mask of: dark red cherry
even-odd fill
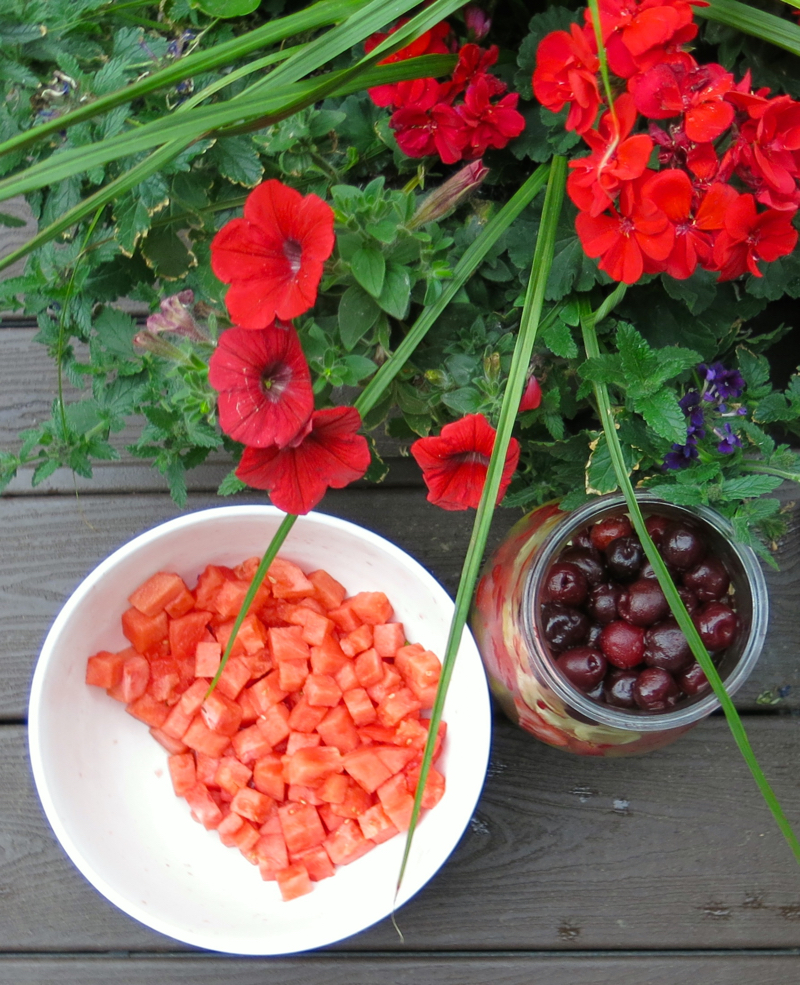
[[[586,527],[576,532],[572,538],[572,543],[573,547],[582,549],[595,550],[591,538],[591,527]]]
[[[628,586],[619,597],[617,604],[618,613],[625,621],[637,626],[649,627],[658,622],[668,614],[669,606],[658,582],[652,579],[640,578]]]
[[[695,529],[682,521],[675,521],[669,525],[664,535],[660,549],[664,560],[674,568],[680,571],[688,570],[700,562],[706,553],[706,546],[703,540]]]
[[[560,650],[578,646],[584,643],[589,630],[589,620],[585,614],[577,609],[553,603],[542,605],[542,621],[544,636],[551,646]]]
[[[618,618],[617,601],[622,592],[621,586],[608,583],[599,585],[591,590],[586,607],[589,614],[596,622],[604,625],[613,621]]]
[[[644,661],[648,666],[657,667],[674,673],[685,668],[693,659],[691,650],[683,633],[674,618],[668,618],[648,630],[645,635]]]
[[[704,559],[683,574],[683,584],[693,591],[700,602],[706,602],[719,599],[727,592],[730,582],[729,574],[722,561],[714,555],[707,555]]]
[[[730,607],[720,601],[713,601],[705,604],[692,616],[693,620],[703,642],[709,651],[716,652],[724,649],[732,643],[736,636],[739,622],[737,615]]]
[[[697,598],[692,590],[685,586],[681,585],[677,589],[687,611],[691,615],[698,610],[699,604]]]
[[[666,516],[653,514],[645,518],[645,525],[648,533],[656,546],[660,546],[664,535],[671,521]]]
[[[586,640],[586,645],[595,649],[599,648],[599,638],[602,631],[602,625],[595,622],[590,624],[589,632],[588,632]]]
[[[593,648],[584,646],[567,650],[559,656],[556,662],[562,673],[581,690],[587,692],[592,691],[603,679],[607,670],[607,661],[601,652]]]
[[[606,676],[604,683],[604,694],[606,702],[611,705],[624,708],[632,708],[636,706],[632,692],[639,675],[636,671],[612,668]]]
[[[601,554],[593,548],[589,549],[573,547],[562,552],[558,559],[559,562],[567,562],[579,568],[585,576],[589,587],[593,587],[600,583],[605,578],[605,570],[601,561]]]
[[[591,540],[594,547],[602,551],[614,540],[620,537],[629,536],[633,533],[631,524],[626,515],[607,517],[597,522],[591,529]]]
[[[648,667],[640,672],[632,690],[634,700],[641,709],[648,711],[662,711],[670,709],[677,703],[681,696],[681,692],[675,680],[668,671],[655,667]]]
[[[620,581],[629,582],[637,578],[644,557],[643,550],[639,541],[635,536],[627,536],[616,539],[607,546],[605,554],[607,567],[612,576]]]
[[[699,663],[695,661],[675,676],[676,680],[680,688],[688,695],[694,695],[701,692],[710,686],[707,678]]]
[[[559,559],[549,570],[542,586],[542,601],[547,602],[553,602],[571,606],[580,606],[586,599],[588,592],[588,585],[586,577],[582,570],[576,565]]]
[[[601,649],[610,663],[621,669],[629,669],[642,662],[644,649],[644,629],[619,620],[605,626],[600,636]]]

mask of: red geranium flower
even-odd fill
[[[398,147],[409,157],[416,158],[438,153],[443,163],[451,164],[461,160],[468,135],[464,121],[454,108],[447,103],[448,86],[429,78],[414,104],[408,104],[396,110],[390,118],[390,126],[395,130]]]
[[[235,327],[223,332],[209,362],[209,382],[219,392],[218,411],[222,430],[236,441],[256,447],[285,446],[304,428],[314,409],[314,402],[310,374],[295,328],[288,325],[256,331]]]
[[[267,490],[274,505],[290,514],[305,514],[320,502],[327,488],[342,488],[364,475],[370,463],[371,457],[366,439],[357,433],[361,425],[361,419],[357,409],[350,407],[333,407],[314,412],[306,428],[286,447],[251,448],[246,446],[236,473],[238,478],[254,488]]]
[[[690,4],[683,0],[644,0],[640,4],[629,0],[600,0],[600,17],[609,66],[614,74],[622,78],[629,78],[661,62],[668,56],[681,58],[680,47],[696,36],[698,29],[694,22]],[[591,13],[587,8],[585,18],[591,30]]]
[[[641,196],[641,178],[638,183],[629,183],[620,196],[619,211],[611,207],[610,213],[593,216],[581,211],[576,218],[576,229],[585,253],[592,258],[601,257],[599,267],[615,280],[631,284],[636,282],[644,271],[645,259],[662,263],[671,254],[674,238],[674,228],[664,212]],[[648,272],[654,272],[654,264],[648,264]]]
[[[407,46],[379,61],[379,65],[390,64],[427,54],[442,54],[450,52],[444,40],[451,33],[448,22],[440,22]],[[383,107],[400,105],[397,99],[397,89],[402,83],[380,85],[367,90],[374,104]],[[376,33],[365,41],[365,51],[368,55],[374,48],[408,22],[409,18],[403,18],[387,33]]]
[[[478,76],[474,82],[467,88],[462,106],[458,107],[457,111],[465,126],[466,143],[463,154],[468,159],[482,157],[488,147],[503,149],[512,138],[519,136],[525,126],[525,119],[516,109],[519,97],[516,93],[507,95],[494,104],[490,102],[491,89],[486,76]]]
[[[277,319],[289,320],[308,310],[315,302],[324,262],[331,254],[335,240],[333,228],[334,216],[331,207],[313,193],[306,196],[276,180],[268,180],[255,188],[245,201],[243,218],[232,219],[216,234],[211,244],[211,266],[217,277],[231,286],[226,296],[226,305],[233,321],[244,329],[262,329]]]
[[[444,426],[439,437],[420,438],[413,443],[410,450],[423,472],[423,478],[429,490],[427,500],[447,510],[460,510],[478,508],[496,435],[495,431],[481,414],[473,414]],[[512,438],[507,451],[497,502],[501,501],[518,463],[520,451],[519,443]]]
[[[478,78],[484,78],[490,89],[490,96],[494,97],[506,93],[507,87],[502,80],[490,73],[488,69],[497,62],[499,50],[495,44],[485,51],[475,44],[464,44],[458,52],[458,61],[452,75],[450,97],[451,101]]]
[[[684,114],[683,129],[688,139],[698,144],[716,140],[734,120],[734,107],[724,98],[733,86],[733,76],[718,65],[708,64],[687,71],[684,66],[662,63],[633,78],[629,84],[637,109],[649,119],[662,119]]]
[[[534,94],[542,105],[554,112],[559,112],[568,102],[570,106],[565,128],[582,134],[593,125],[601,102],[597,76],[599,63],[593,47],[594,38],[590,27],[586,33],[573,23],[569,33],[562,31],[551,32],[542,39],[537,50],[537,62],[532,81]]]
[[[729,280],[748,272],[758,277],[763,276],[757,265],[759,260],[770,262],[793,251],[799,235],[792,224],[793,212],[769,209],[761,213],[757,213],[754,198],[751,194],[742,194],[726,208],[724,219],[724,227],[717,236],[714,248],[714,260],[720,272],[720,281]]]

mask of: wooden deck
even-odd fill
[[[179,513],[157,474],[129,460],[99,468],[94,483],[57,474],[35,492],[22,475],[0,501],[0,983],[217,983],[244,985],[266,982],[345,985],[374,983],[536,985],[684,985],[783,985],[800,981],[800,871],[770,817],[720,716],[714,716],[667,749],[631,760],[583,760],[548,748],[496,716],[491,764],[482,797],[466,834],[446,866],[398,915],[404,944],[388,920],[325,951],[278,959],[240,959],[199,952],[147,929],[112,906],[85,881],[59,847],[42,813],[30,774],[25,725],[29,684],[41,642],[62,603],[91,568],[129,537]],[[757,753],[794,826],[800,830],[800,619],[800,511],[790,502],[796,491],[787,487],[784,496],[793,526],[778,551],[779,572],[767,572],[772,608],[771,629],[761,662],[736,700]],[[384,484],[329,493],[320,509],[375,530],[416,556],[453,593],[457,584],[473,515],[446,513],[428,505],[408,460],[400,459]],[[0,326],[0,449],[15,448],[16,434],[46,414],[55,393],[49,362],[27,327]],[[188,510],[210,506],[225,466],[212,464],[194,475]],[[492,536],[494,544],[519,514],[498,510]]]

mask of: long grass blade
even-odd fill
[[[519,332],[500,414],[495,442],[480,503],[477,511],[456,597],[454,614],[442,663],[442,672],[430,719],[429,732],[421,764],[413,810],[397,884],[399,892],[406,869],[421,807],[421,801],[432,760],[433,750],[447,692],[475,588],[499,489],[506,455],[524,386],[533,346],[541,317],[545,289],[553,258],[556,233],[566,182],[566,159],[556,156],[551,163],[547,188]]]
[[[594,383],[594,392],[598,410],[609,449],[616,478],[625,498],[631,520],[674,616],[708,679],[724,713],[735,741],[765,801],[796,859],[800,863],[800,844],[756,758],[738,713],[710,657],[667,569],[647,530],[625,463],[615,424],[609,393],[605,384]],[[595,319],[585,295],[579,302],[584,347],[588,358],[599,356],[600,351],[595,328]]]
[[[709,0],[708,6],[693,8],[696,15],[721,23],[775,45],[796,55],[800,55],[800,26],[792,22],[735,0]]]

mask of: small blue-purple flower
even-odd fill
[[[735,399],[741,396],[745,388],[745,381],[738,370],[726,368],[721,362],[715,362],[710,365],[700,364],[698,371],[704,378],[707,385],[704,389],[703,398],[707,401],[722,402],[726,400]]]
[[[717,450],[721,453],[726,454],[731,454],[737,448],[742,448],[742,443],[738,436],[732,431],[730,423],[726,422],[722,428],[714,428],[714,433],[721,439],[717,446]]]

